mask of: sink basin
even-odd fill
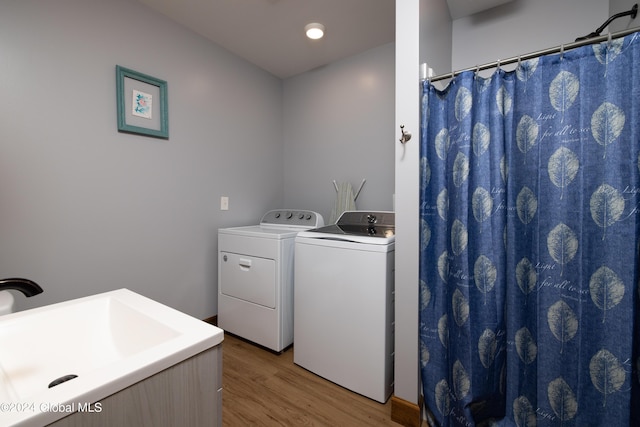
[[[223,339],[223,330],[126,289],[114,291],[7,315],[0,318],[0,406],[0,426],[41,426],[67,416],[68,412],[93,403],[221,343]],[[58,379],[59,384],[49,388]]]

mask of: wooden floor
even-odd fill
[[[347,390],[298,366],[293,363],[293,348],[288,349],[279,355],[262,348],[226,333],[223,345],[223,425],[228,427],[243,426],[347,426],[401,426],[390,420],[391,403],[382,404]]]

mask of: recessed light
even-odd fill
[[[323,37],[325,29],[324,25],[317,23],[310,23],[305,26],[305,31],[308,38],[313,39],[319,39]]]

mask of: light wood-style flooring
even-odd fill
[[[247,426],[329,426],[333,427],[384,426],[401,426],[391,420],[391,403],[382,404],[347,390],[308,371],[294,364],[293,357],[294,348],[289,348],[279,355],[234,336],[226,333],[223,345],[223,423],[224,427]]]

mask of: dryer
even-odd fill
[[[273,210],[264,214],[259,225],[218,229],[218,326],[227,331],[277,352],[281,351],[293,343],[293,293],[295,236],[301,231],[324,226],[323,216],[315,212],[303,210]]]

